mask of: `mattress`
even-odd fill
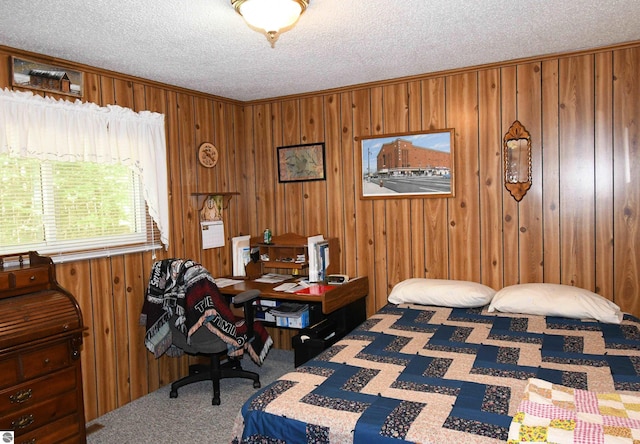
[[[633,394],[640,389],[640,320],[626,313],[620,325],[556,317],[487,312],[486,307],[466,309],[429,306],[388,304],[347,336],[315,358],[260,390],[245,403],[234,422],[232,443],[253,443],[490,443],[505,442],[528,383],[533,378],[568,388],[606,393],[612,392]]]

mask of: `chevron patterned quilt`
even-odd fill
[[[569,388],[604,393],[638,394],[640,387],[640,320],[627,314],[620,325],[564,318],[486,312],[486,308],[461,309],[429,306],[389,304],[340,341],[317,357],[260,390],[245,403],[234,424],[233,443],[401,443],[506,443],[513,417],[517,413],[529,380],[533,378]]]

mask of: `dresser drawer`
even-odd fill
[[[80,439],[84,432],[79,429],[84,422],[78,419],[77,413],[65,417],[23,435],[16,436],[15,444],[31,444],[35,443],[39,444],[68,443],[85,443]]]
[[[5,416],[0,417],[0,430],[14,430],[16,436],[26,434],[54,421],[58,420],[77,411],[77,392],[68,392],[60,396],[55,397],[26,409],[11,413]]]
[[[19,371],[18,360],[16,356],[0,361],[0,389],[11,386],[17,383],[19,376]]]
[[[21,354],[22,369],[22,373],[25,380],[49,373],[67,366],[70,364],[70,355],[68,342],[62,342],[51,346],[28,353]]]
[[[47,284],[49,281],[49,274],[48,268],[29,268],[31,269],[17,270],[13,271],[15,282],[15,288],[23,288],[40,285]]]
[[[75,390],[77,386],[76,381],[76,371],[75,367],[70,367],[56,373],[20,384],[4,390],[0,391],[0,416],[27,408],[68,391]]]

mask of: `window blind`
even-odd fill
[[[104,165],[88,162],[43,161],[29,158],[11,158],[7,155],[0,155],[0,185],[3,191],[0,195],[0,254],[6,254],[34,250],[44,254],[58,253],[63,255],[73,252],[79,257],[116,254],[133,250],[146,250],[160,248],[158,231],[145,205],[140,177],[125,165]]]

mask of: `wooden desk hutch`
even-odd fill
[[[30,252],[13,256],[0,256],[0,430],[14,430],[16,443],[86,443],[80,355],[84,327],[80,309],[74,297],[56,282],[54,263],[49,258]]]

